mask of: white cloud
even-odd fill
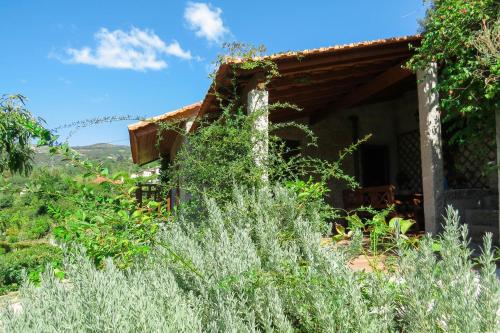
[[[228,28],[224,26],[221,16],[222,10],[217,7],[213,7],[210,3],[193,2],[189,2],[184,13],[184,17],[188,24],[190,29],[194,30],[197,36],[205,38],[210,42],[221,42],[224,36],[230,32]]]
[[[178,42],[174,40],[173,42],[165,47],[165,52],[171,55],[179,57],[185,59],[192,59],[192,55],[191,55],[190,51],[187,51],[183,50]]]
[[[65,51],[70,58],[64,59],[57,58],[65,62],[92,65],[102,68],[131,69],[140,71],[151,70],[160,70],[167,67],[167,63],[162,59],[162,55],[169,55],[185,59],[193,59],[190,51],[183,50],[177,41],[167,44],[157,35],[152,31],[133,28],[128,32],[120,30],[109,31],[107,28],[101,28],[94,36],[98,44],[93,51],[90,47],[84,47],[80,49],[69,48]]]

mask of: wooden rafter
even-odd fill
[[[342,55],[338,55],[334,57],[327,58],[322,61],[316,60],[305,61],[294,66],[279,66],[280,75],[289,75],[307,72],[309,71],[326,70],[331,70],[340,68],[343,66],[347,67],[352,65],[353,63],[362,64],[373,64],[375,59],[378,61],[388,61],[403,58],[408,55],[408,51],[403,49],[397,50],[381,50],[377,52],[365,54],[360,54],[355,56],[351,55],[347,56]]]
[[[270,89],[279,90],[285,90],[291,87],[300,87],[315,84],[325,83],[338,81],[342,81],[347,78],[357,78],[380,72],[380,67],[376,66],[365,66],[357,68],[349,68],[340,70],[322,71],[307,73],[300,75],[286,76],[282,76],[275,79],[270,83]]]
[[[270,115],[270,119],[271,121],[276,123],[288,121],[293,121],[297,119],[310,117],[313,113],[312,111],[303,109],[305,110],[301,111],[296,111],[282,110]]]
[[[324,112],[315,116],[311,121],[313,123],[320,121],[332,113],[337,113],[341,111],[357,105],[385,89],[413,74],[412,72],[406,69],[402,68],[402,64],[395,65],[397,66],[392,67],[379,75],[372,80],[356,89],[344,97],[340,100],[330,103],[326,109],[331,111],[329,112]]]
[[[344,93],[347,91],[351,91],[353,87],[366,82],[370,80],[369,75],[368,77],[354,78],[356,79],[348,80],[336,81],[318,84],[302,87],[299,90],[298,87],[291,86],[286,90],[281,90],[270,89],[269,91],[271,95],[276,96],[283,99],[286,98],[290,99],[292,101],[300,96],[308,96],[317,94],[328,93],[333,94]]]

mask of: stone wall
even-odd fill
[[[454,209],[458,210],[461,222],[468,225],[469,234],[474,242],[481,242],[483,234],[490,231],[493,235],[493,241],[498,245],[499,235],[499,230],[498,191],[495,189],[453,189],[444,191],[444,200],[445,206],[451,205]]]
[[[277,134],[286,139],[300,141],[303,154],[322,158],[333,161],[337,159],[340,151],[353,143],[352,123],[349,117],[356,116],[358,120],[359,137],[361,138],[368,134],[373,134],[367,144],[385,145],[389,148],[390,170],[390,181],[393,185],[397,185],[398,160],[397,141],[398,134],[418,129],[417,115],[418,111],[416,91],[386,102],[364,105],[335,114],[333,113],[321,121],[311,126],[311,128],[318,138],[317,147],[309,147],[303,134],[296,129],[282,130]],[[342,192],[347,186],[340,182],[331,182],[329,186],[332,192],[329,201],[335,207],[343,207]],[[354,158],[350,155],[343,164],[344,171],[351,175],[355,173]],[[307,118],[296,121],[305,124],[309,123]]]

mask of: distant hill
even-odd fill
[[[103,161],[108,160],[122,161],[131,160],[131,154],[129,146],[121,145],[116,145],[104,143],[98,143],[92,145],[84,146],[80,146],[72,147],[76,150],[81,154],[91,159],[95,159]]]
[[[79,146],[71,147],[90,160],[102,162],[107,166],[115,166],[120,169],[132,167],[131,155],[129,146],[121,145],[116,145],[104,143],[99,143],[86,146]],[[51,156],[47,147],[36,148],[35,165],[56,166],[62,166],[67,163],[59,157]]]

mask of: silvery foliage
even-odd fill
[[[468,246],[466,225],[460,225],[458,212],[448,206],[445,226],[440,246],[441,248],[439,261],[432,251],[432,239],[426,238],[420,246],[419,251],[409,251],[402,257],[401,268],[401,274],[407,287],[401,288],[401,298],[398,305],[400,316],[406,327],[405,332],[500,332],[500,283],[496,276],[496,266],[491,247],[492,243],[491,234],[485,236],[482,255],[478,258],[482,270],[474,270],[474,263],[470,260],[471,252]]]
[[[438,331],[497,332],[500,328],[500,286],[495,274],[495,265],[490,251],[491,237],[487,238],[485,252],[480,260],[484,269],[473,269],[466,243],[461,239],[466,231],[459,226],[457,214],[450,208],[442,241],[442,249],[439,260],[432,250],[432,239],[425,238],[418,250],[402,250],[398,268],[393,272],[362,273],[352,271],[347,265],[350,252],[320,246],[319,217],[310,212],[306,217],[298,210],[294,196],[281,187],[249,193],[235,189],[234,199],[222,208],[207,200],[208,216],[201,221],[181,217],[174,223],[167,225],[159,241],[162,245],[144,262],[125,272],[117,270],[110,261],[104,270],[98,270],[81,255],[71,256],[66,263],[67,281],[60,281],[50,273],[45,274],[40,288],[27,284],[21,288],[22,311],[16,313],[8,307],[0,316],[3,328],[9,332],[113,331],[124,332],[246,332],[256,331],[353,332],[431,332]]]

